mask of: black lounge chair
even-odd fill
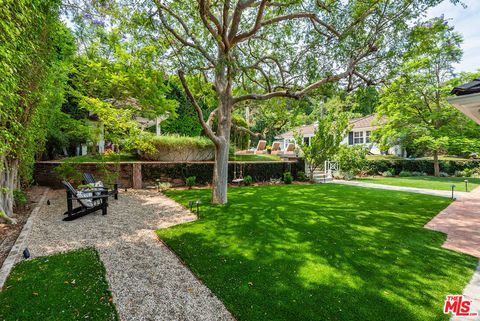
[[[84,197],[78,195],[78,191],[67,181],[62,181],[62,184],[66,187],[67,201],[67,211],[63,214],[68,216],[63,219],[65,221],[70,221],[102,209],[102,215],[107,215],[108,199],[109,195],[107,189],[102,190],[97,192],[92,192],[92,196]],[[73,201],[78,201],[79,206],[73,209]]]
[[[83,179],[86,185],[87,184],[93,184],[97,183],[97,181],[94,175],[90,173],[83,173]],[[118,184],[116,183],[113,184],[113,191],[112,189],[109,193],[109,195],[113,195],[115,200],[118,200]],[[95,189],[108,190],[107,188],[103,187],[95,187]]]

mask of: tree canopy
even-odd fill
[[[439,175],[438,154],[447,149],[450,139],[462,135],[462,129],[472,123],[445,100],[450,95],[451,87],[448,81],[453,77],[453,64],[460,61],[462,54],[460,47],[462,39],[447,22],[440,18],[436,18],[413,29],[410,35],[407,50],[403,56],[403,60],[398,69],[398,77],[390,84],[386,86],[382,94],[378,111],[381,116],[386,116],[387,122],[378,130],[384,144],[395,144],[399,142],[405,145],[412,145],[419,150],[426,150],[434,156],[435,164],[435,174]]]

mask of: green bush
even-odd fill
[[[413,176],[412,173],[413,172],[407,171],[401,171],[399,174],[400,177],[408,177]]]
[[[191,137],[187,136],[171,135],[166,135],[158,136],[151,134],[144,134],[139,142],[132,144],[136,148],[139,150],[142,158],[148,160],[175,161],[198,160],[208,160],[213,159],[214,153],[214,146],[211,140],[202,136]]]
[[[191,176],[186,178],[185,182],[189,189],[190,189],[195,185],[196,181],[196,177],[195,176]]]
[[[360,173],[365,168],[366,164],[366,160],[367,150],[363,146],[357,145],[351,146],[341,145],[337,153],[333,159],[338,163],[341,172],[347,172],[351,175],[356,175]]]
[[[62,163],[54,168],[54,173],[62,180],[64,180],[74,184],[74,185],[78,185],[82,183],[82,175],[80,171],[79,170],[79,164],[75,162],[62,162]]]
[[[243,179],[244,184],[247,186],[251,185],[253,180],[251,176],[247,175],[248,176],[244,176]]]
[[[27,204],[28,200],[26,195],[23,191],[19,189],[15,189],[14,191],[13,189],[13,194],[15,206],[23,206],[23,205]]]
[[[292,172],[285,172],[283,175],[283,180],[285,184],[291,184],[293,181],[293,177],[291,173]]]
[[[383,172],[380,174],[384,177],[393,177],[394,175],[394,173],[390,170],[388,170]]]
[[[412,171],[412,176],[426,176],[426,173],[415,171],[413,173]]]
[[[304,181],[306,180],[305,173],[303,171],[299,171],[298,173],[297,171],[297,179],[300,181]]]

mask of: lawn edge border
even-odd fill
[[[33,221],[38,214],[39,210],[43,205],[48,194],[50,190],[49,188],[46,188],[41,197],[39,202],[38,202],[28,218],[15,242],[3,264],[0,270],[0,289],[1,291],[9,275],[15,264],[18,260],[20,256],[23,252],[22,250],[25,246],[29,235],[33,225]]]

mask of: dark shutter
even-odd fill
[[[348,139],[348,143],[349,145],[353,145],[353,132],[349,132]]]

